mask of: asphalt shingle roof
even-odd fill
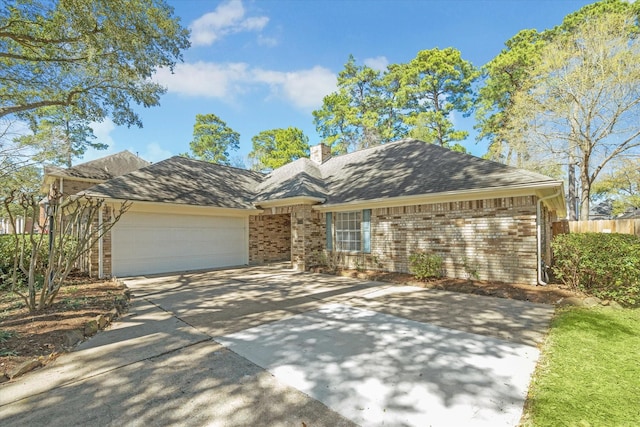
[[[305,158],[300,158],[273,171],[268,175],[257,189],[257,193],[255,199],[256,204],[262,201],[302,196],[323,198],[326,197],[327,191],[324,181],[318,165],[309,159]]]
[[[87,190],[88,194],[109,198],[234,208],[254,208],[262,202],[302,196],[321,198],[328,204],[334,204],[368,200],[516,186],[554,184],[558,181],[546,176],[456,152],[417,140],[407,139],[331,158],[320,165],[306,158],[299,159],[273,171],[269,175],[176,156],[113,179]]]
[[[126,150],[124,151],[98,159],[80,164],[66,169],[54,166],[46,166],[44,169],[45,175],[50,175],[74,178],[82,179],[103,180],[105,181],[125,174],[150,165],[150,163]]]
[[[331,158],[319,167],[329,192],[326,203],[342,203],[354,201],[470,190],[555,182],[553,178],[454,151],[417,140],[407,139]]]
[[[175,156],[165,160],[89,188],[85,193],[97,197],[138,201],[161,202],[191,205],[249,209],[254,207],[252,203],[255,190],[263,179],[263,175],[259,173],[182,157]]]

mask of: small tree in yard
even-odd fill
[[[22,297],[31,312],[40,311],[52,305],[60,289],[80,258],[88,253],[93,246],[108,232],[131,206],[131,202],[123,202],[117,210],[113,208],[111,220],[106,220],[95,226],[101,211],[105,208],[104,200],[86,196],[62,197],[61,193],[55,191],[49,196],[48,217],[45,221],[40,220],[40,205],[35,196],[13,191],[3,201],[4,209],[11,223],[15,225],[17,210],[23,216],[31,220],[31,227],[23,234],[13,234],[13,264],[10,268],[8,279],[10,290]],[[49,228],[49,235],[42,232]],[[43,222],[50,223],[47,228]],[[41,259],[46,255],[47,259]]]

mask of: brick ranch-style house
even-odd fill
[[[417,140],[406,139],[332,158],[329,148],[321,144],[311,148],[311,158],[301,158],[267,174],[214,164],[176,156],[111,179],[86,190],[87,195],[104,198],[109,205],[132,200],[132,206],[100,244],[100,253],[95,257],[101,266],[91,269],[105,276],[129,276],[284,261],[301,270],[331,262],[344,266],[400,272],[409,272],[409,256],[416,251],[426,251],[442,256],[445,276],[531,284],[539,283],[541,276],[539,259],[549,264],[550,254],[551,221],[566,214],[562,182],[542,175],[456,152]]]

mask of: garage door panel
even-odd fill
[[[114,226],[112,239],[113,251],[113,274],[119,276],[212,268],[245,264],[247,260],[246,222],[245,218],[190,215],[159,214],[129,212]]]

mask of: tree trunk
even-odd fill
[[[575,161],[575,156],[572,150],[569,154],[568,169],[568,190],[567,194],[568,200],[567,199],[569,220],[573,221],[577,220],[576,193]]]
[[[583,167],[580,174],[581,187],[580,194],[580,220],[584,221],[589,220],[590,202],[590,188],[591,184],[589,180],[588,171]]]

